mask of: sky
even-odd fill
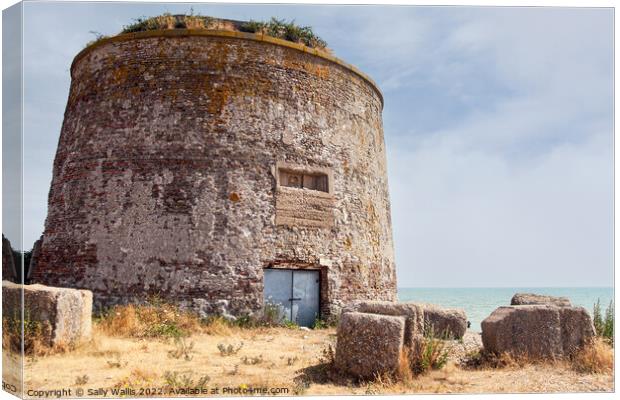
[[[370,75],[384,92],[385,106],[383,110],[398,283],[399,287],[613,286],[613,11],[608,8],[579,8],[262,5],[28,2],[24,8],[24,248],[29,249],[42,233],[53,163],[70,83],[69,69],[72,59],[96,33],[113,35],[136,17],[189,12],[239,20],[266,20],[273,16],[312,26],[315,33],[325,39],[335,55]],[[18,234],[12,226],[3,227],[9,238]]]

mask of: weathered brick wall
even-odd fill
[[[102,42],[77,55],[72,68],[72,83],[55,161],[44,234],[33,280],[44,284],[92,289],[97,306],[143,300],[153,293],[206,313],[250,313],[262,310],[262,269],[268,266],[296,266],[322,268],[322,312],[336,312],[343,304],[356,299],[394,300],[396,287],[380,94],[369,80],[345,66],[275,40],[249,40],[254,35],[219,35],[162,31],[129,35]],[[301,214],[312,213],[313,201],[290,201],[290,195],[278,198],[279,193],[308,190],[277,187],[277,163],[330,171],[330,189],[320,215],[327,224],[276,223],[276,203],[300,208]]]

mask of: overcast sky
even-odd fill
[[[398,281],[400,287],[426,286],[449,287],[520,286],[612,286],[613,271],[613,13],[611,9],[423,7],[387,6],[294,6],[109,3],[30,3],[24,9],[25,130],[24,247],[29,249],[42,232],[53,161],[70,84],[69,67],[74,55],[95,37],[90,31],[113,35],[138,16],[190,12],[234,19],[267,19],[273,16],[312,26],[337,56],[359,67],[377,82],[385,96],[384,123],[387,148]],[[9,238],[15,233],[5,226]]]

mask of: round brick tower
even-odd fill
[[[215,313],[235,315],[259,313],[265,304],[268,272],[313,270],[321,318],[334,313],[351,300],[396,300],[396,283],[382,119],[382,95],[372,80],[358,70],[327,53],[294,43],[257,34],[226,31],[174,29],[124,34],[99,41],[76,55],[71,68],[72,81],[55,161],[44,233],[37,249],[37,263],[30,277],[34,283],[92,289],[97,307],[144,300],[152,294],[205,314]],[[289,275],[275,276],[271,290],[281,290]],[[291,303],[300,299],[295,297],[300,285],[293,276]]]

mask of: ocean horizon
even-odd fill
[[[603,312],[613,299],[614,287],[485,287],[475,288],[469,287],[465,288],[449,287],[440,288],[424,287],[400,287],[398,291],[398,300],[402,302],[409,301],[431,303],[448,308],[460,308],[464,310],[471,325],[470,330],[480,332],[481,328],[480,323],[499,306],[510,305],[510,300],[515,293],[533,293],[545,295],[568,297],[574,306],[580,306],[586,308],[591,315],[594,305],[599,299]]]

